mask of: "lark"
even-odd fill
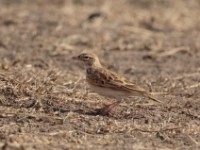
[[[104,113],[108,113],[116,106],[120,103],[122,99],[126,97],[139,96],[147,97],[157,102],[162,102],[152,96],[152,94],[146,91],[138,86],[132,82],[112,71],[107,69],[101,65],[101,64],[98,57],[93,53],[85,52],[84,52],[79,55],[72,58],[82,63],[85,66],[86,70],[86,80],[89,85],[93,91],[103,96],[116,99],[116,101],[107,106],[100,110]]]

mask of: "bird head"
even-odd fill
[[[77,60],[83,63],[86,67],[90,67],[95,66],[100,67],[101,65],[98,58],[95,54],[87,52],[83,52],[85,53],[81,53],[81,54],[72,58],[75,60]]]

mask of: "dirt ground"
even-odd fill
[[[200,0],[194,0],[93,0],[0,0],[0,146],[2,150],[49,149],[100,149],[105,150],[132,149],[200,149],[200,16]],[[161,100],[163,104],[154,103],[147,98],[137,97],[125,99],[110,115],[103,115],[95,113],[96,110],[114,101],[88,91],[87,85],[84,81],[84,68],[70,58],[86,50],[96,53],[104,66],[124,76],[149,91],[155,92],[157,98]]]

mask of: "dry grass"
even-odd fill
[[[200,4],[198,0],[154,0],[150,1],[146,0],[118,0],[114,1],[90,0],[58,0],[54,1],[42,0],[29,1],[23,0],[0,0],[0,110],[0,148],[5,149],[123,149],[200,149],[200,143],[200,68],[200,39],[199,28],[200,20],[199,16],[200,10]],[[84,50],[88,50],[97,53],[105,66],[126,76],[148,90],[155,92],[157,97],[165,103],[162,104],[149,103],[148,99],[136,97],[132,99],[124,100],[111,116],[105,116],[95,113],[96,110],[111,102],[109,99],[90,93],[84,81],[82,67],[72,61],[70,57]]]

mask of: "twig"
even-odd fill
[[[174,80],[178,80],[186,77],[193,77],[200,76],[200,72],[194,72],[196,73],[192,73],[184,74],[180,76],[175,77]]]
[[[193,144],[198,145],[200,144],[193,138],[188,134],[186,134],[186,135]]]
[[[158,130],[148,130],[136,128],[134,129],[142,132],[162,132],[172,130],[179,129],[181,127],[175,127],[171,128],[167,128]]]
[[[186,87],[186,89],[196,88],[200,87],[200,83],[196,83],[198,84],[194,84],[190,86]]]
[[[183,47],[172,48],[174,49],[168,50],[167,51],[162,53],[156,56],[163,57],[168,57],[173,55],[177,53],[182,51],[183,52],[188,52],[189,54],[189,49],[190,51],[189,47],[181,46]]]

